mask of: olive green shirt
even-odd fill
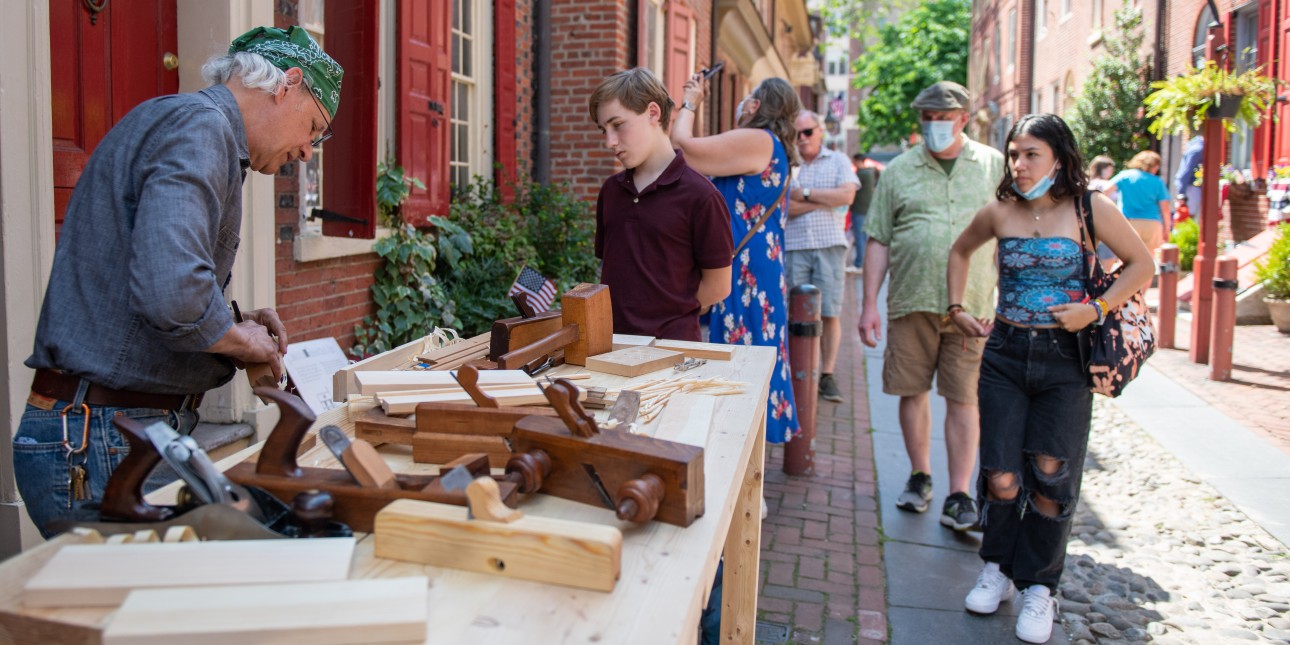
[[[969,224],[978,210],[993,200],[1003,172],[1003,158],[1000,151],[968,139],[948,175],[941,165],[921,144],[895,158],[880,178],[865,224],[866,235],[889,247],[888,319],[892,320],[914,312],[944,313],[948,305],[946,277],[949,250],[959,235]],[[993,318],[993,294],[997,278],[994,263],[995,242],[991,240],[973,255],[962,304],[969,313],[978,318]]]

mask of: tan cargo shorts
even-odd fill
[[[946,322],[938,313],[916,312],[888,321],[887,338],[882,376],[884,393],[898,396],[913,396],[930,391],[934,375],[938,394],[949,400],[968,405],[977,405],[977,391],[981,361],[987,338],[967,338],[952,323]]]

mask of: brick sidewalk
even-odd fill
[[[842,342],[834,376],[847,399],[842,405],[820,401],[815,442],[815,476],[798,478],[783,474],[783,445],[768,445],[765,490],[769,511],[762,533],[760,591],[758,601],[758,642],[822,643],[828,645],[852,643],[871,644],[887,642],[886,597],[876,506],[875,472],[863,354],[856,329],[858,315],[853,288],[848,287],[844,309]]]
[[[1279,333],[1273,325],[1241,325],[1236,327],[1236,335],[1233,345],[1233,367],[1230,382],[1209,381],[1210,365],[1191,363],[1188,354],[1190,343],[1190,319],[1179,317],[1175,333],[1177,349],[1159,349],[1148,363],[1220,411],[1266,437],[1275,445],[1290,454],[1290,335]]]

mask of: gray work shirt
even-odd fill
[[[242,183],[250,160],[241,112],[231,92],[220,84],[198,92],[158,97],[139,105],[106,134],[91,156],[70,198],[38,324],[34,352],[25,365],[34,368],[58,368],[110,388],[162,394],[197,394],[229,381],[236,371],[228,357],[203,352],[230,330],[234,320],[223,298],[240,238]]]

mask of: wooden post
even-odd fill
[[[1171,349],[1175,347],[1175,334],[1177,310],[1177,288],[1179,268],[1179,250],[1176,245],[1167,243],[1161,246],[1161,259],[1158,295],[1158,347]]]
[[[1194,261],[1193,284],[1194,284],[1193,317],[1191,328],[1190,360],[1195,363],[1208,363],[1212,312],[1214,260],[1217,256],[1217,226],[1221,213],[1218,181],[1226,138],[1222,120],[1218,118],[1207,118],[1204,125],[1204,136],[1202,202],[1198,248]],[[1220,24],[1212,23],[1209,27],[1207,46],[1207,58],[1223,64],[1218,55],[1226,50]]]
[[[821,329],[821,291],[816,287],[809,284],[794,286],[790,293],[789,312],[789,346],[790,366],[797,415],[801,431],[785,444],[783,471],[792,476],[810,476],[814,474],[814,454],[813,443],[815,435],[818,388],[818,372]]]
[[[1211,344],[1210,379],[1218,381],[1230,381],[1236,311],[1236,299],[1238,264],[1236,258],[1228,255],[1218,259],[1216,276],[1213,280],[1214,298]]]

